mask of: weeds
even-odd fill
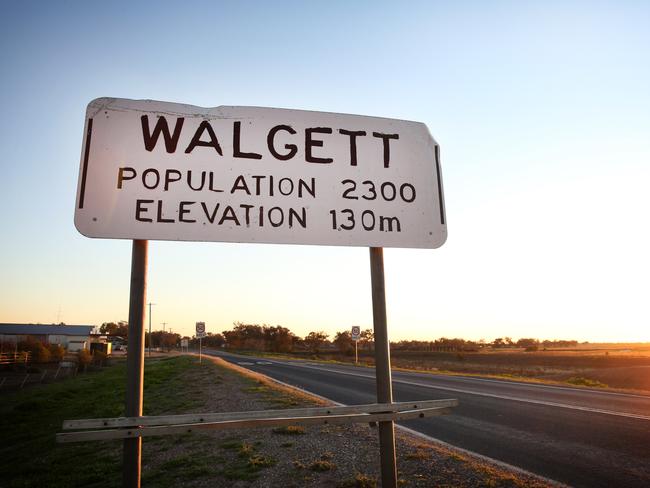
[[[566,382],[573,385],[600,388],[607,388],[608,385],[596,380],[592,380],[587,378],[581,377],[572,377],[568,379],[567,378]]]
[[[336,485],[337,488],[377,488],[377,483],[376,479],[360,473],[358,473],[354,478],[348,479],[343,481]]]
[[[278,427],[273,429],[273,433],[283,435],[289,435],[293,436],[306,434],[305,428],[301,426],[284,426]]]
[[[312,471],[320,472],[334,470],[336,467],[336,465],[330,461],[321,459],[313,462],[308,468]]]

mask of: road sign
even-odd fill
[[[189,346],[189,340],[185,338],[183,339],[181,339],[181,348],[188,348]]]
[[[360,326],[352,326],[351,335],[352,340],[357,341],[359,340],[360,336]]]
[[[202,338],[206,336],[205,326],[205,322],[196,322],[196,337],[198,338]]]
[[[88,237],[173,240],[435,248],[444,244],[447,234],[438,146],[423,123],[366,116],[268,108],[223,106],[212,109],[157,101],[99,98],[88,104],[74,222],[79,231]]]

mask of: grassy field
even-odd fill
[[[395,351],[392,355],[394,366],[410,369],[423,370],[436,370],[457,373],[493,375],[521,379],[528,379],[566,383],[580,386],[650,391],[650,344],[585,344],[575,348],[567,349],[553,349],[528,352],[521,349],[509,350],[488,350],[476,353],[446,353]]]
[[[100,442],[57,445],[55,441],[55,433],[61,431],[62,420],[78,418],[114,417],[123,415],[124,395],[125,361],[121,362],[100,372],[88,373],[57,383],[36,386],[17,392],[3,394],[0,409],[0,430],[3,442],[0,448],[0,487],[21,487],[121,486],[121,444],[117,442]],[[191,359],[185,358],[178,360],[165,359],[147,362],[145,370],[145,414],[156,414],[168,411],[184,411],[200,402],[194,397],[190,396],[169,395],[169,391],[184,387],[181,383],[182,373],[191,367]]]
[[[99,372],[91,372],[56,383],[39,385],[15,392],[4,392],[0,406],[0,430],[3,442],[0,448],[0,488],[32,487],[121,487],[122,441],[115,441],[56,444],[55,437],[65,419],[115,417],[124,415],[125,360],[121,360]],[[205,388],[217,389],[224,379],[247,395],[254,395],[275,408],[294,406],[295,401],[281,394],[266,390],[253,380],[216,366],[208,360],[199,365],[195,356],[173,356],[148,360],[145,366],[144,415],[206,411],[211,396],[203,393]],[[242,455],[238,441],[227,442],[219,449],[206,452],[203,447],[206,437],[197,434],[188,436],[164,437],[147,439],[143,448],[143,485],[162,487],[179,485],[215,472],[214,465],[222,465],[225,479],[255,479],[259,470],[273,463],[258,457],[251,465],[248,457]],[[237,409],[223,400],[224,405]]]
[[[431,352],[391,350],[391,366],[399,369],[497,377],[518,380],[547,382],[580,386],[650,392],[650,343],[633,343],[631,344],[581,344],[573,348],[543,350],[528,352],[520,348],[506,349],[486,349],[479,352]],[[316,356],[295,355],[295,357],[333,361],[353,362],[354,358],[336,353],[323,353]],[[360,356],[360,363],[371,366],[375,363],[372,355],[364,350]],[[286,354],[278,357],[291,357]]]
[[[377,487],[378,459],[377,431],[364,424],[338,426],[288,427],[272,429],[243,429],[174,436],[148,438],[143,442],[142,487],[199,487],[258,488],[281,485],[286,488],[323,487]],[[122,441],[55,444],[55,437],[65,419],[121,416],[123,412],[125,364],[120,361],[112,366],[54,383],[33,386],[17,392],[4,392],[0,398],[0,430],[3,442],[0,448],[0,487],[121,487]],[[145,415],[206,411],[237,411],[295,407],[315,404],[312,398],[275,385],[264,378],[225,364],[217,359],[198,362],[195,356],[172,356],[147,361],[145,368]],[[486,486],[502,487],[547,486],[538,479],[510,472],[443,447],[399,434],[397,438],[400,487],[450,486],[463,487]]]

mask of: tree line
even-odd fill
[[[209,332],[202,340],[203,347],[278,353],[307,352],[317,354],[323,352],[339,352],[346,355],[354,354],[355,345],[349,328],[331,335],[323,331],[312,331],[303,337],[296,335],[289,329],[279,325],[273,326],[235,322],[232,328],[218,333]],[[403,340],[391,343],[391,349],[397,351],[450,352],[477,352],[487,347],[494,349],[523,348],[529,352],[543,348],[557,347],[564,348],[578,346],[578,340],[540,340],[533,338],[521,338],[516,341],[509,337],[498,337],[491,342],[442,337],[432,341],[412,340]],[[153,346],[168,349],[180,346],[181,334],[157,331],[151,333]],[[123,321],[116,323],[112,322],[101,324],[100,333],[127,338],[128,332],[128,324]],[[360,352],[370,353],[374,351],[374,336],[372,328],[361,331],[357,346]],[[192,346],[198,346],[198,337],[186,337]],[[148,331],[145,338],[147,345],[149,336]]]

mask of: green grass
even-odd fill
[[[223,466],[219,472],[220,475],[230,480],[240,480],[251,481],[257,479],[261,470],[274,465],[278,462],[273,457],[267,457],[257,454],[255,445],[234,438],[221,443],[219,448],[236,453],[236,456],[226,460],[222,465]]]
[[[61,430],[62,420],[87,418],[115,417],[124,415],[124,405],[126,366],[123,361],[101,371],[83,374],[57,383],[40,385],[16,392],[4,393],[0,405],[0,430],[3,442],[0,446],[0,485],[9,488],[28,487],[121,486],[121,441],[116,441],[57,444],[54,435]],[[166,412],[181,412],[196,405],[200,401],[190,395],[177,395],[185,382],[182,376],[197,360],[187,357],[174,357],[149,361],[145,365],[144,406],[145,415],[153,415]]]

